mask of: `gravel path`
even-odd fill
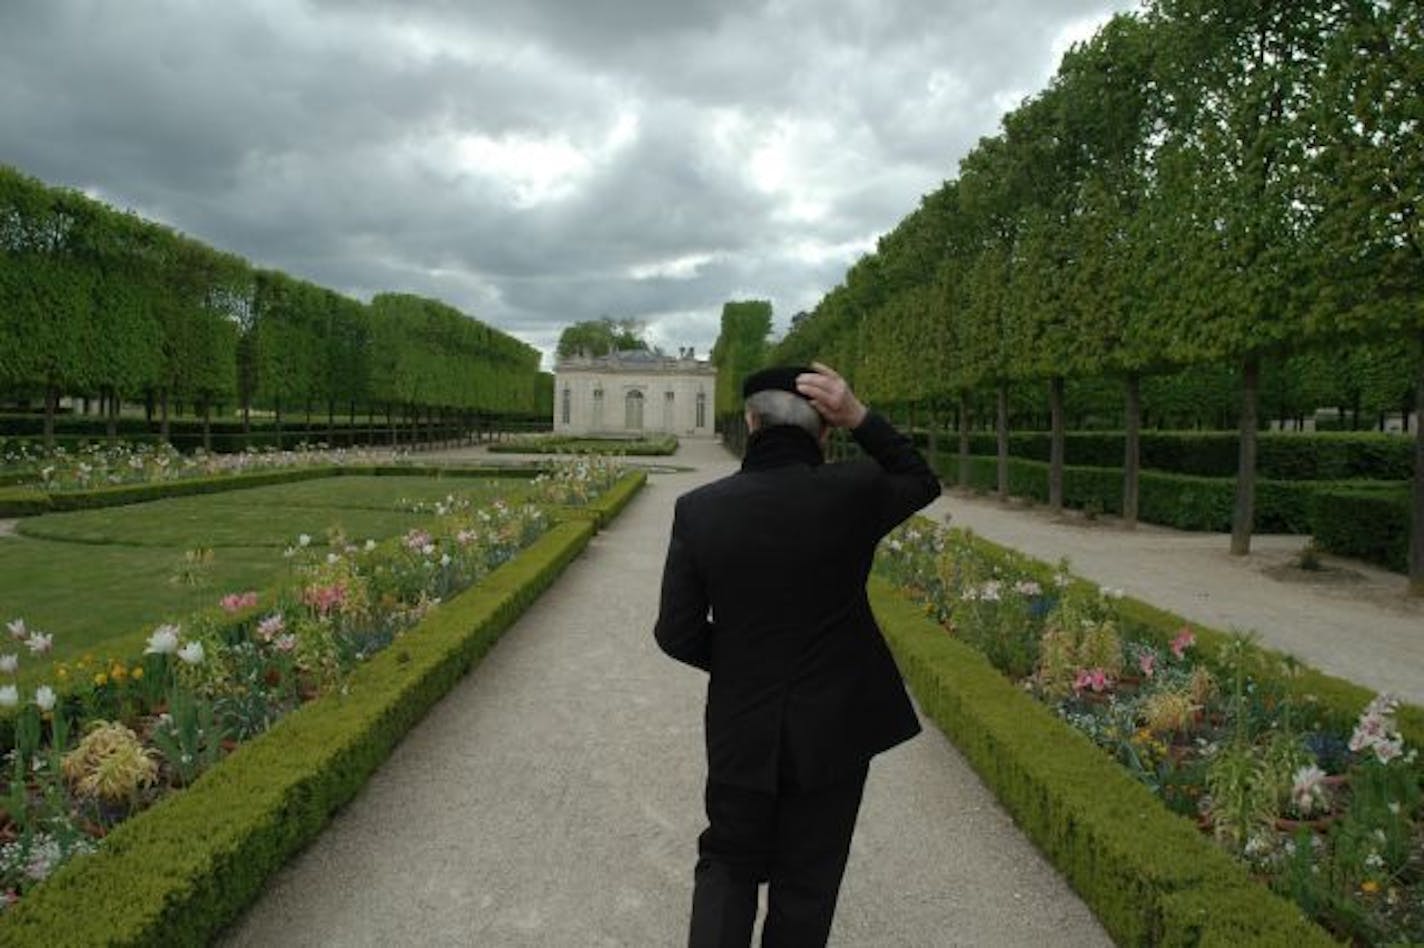
[[[1056,516],[1044,509],[958,492],[943,495],[927,512],[993,540],[1052,563],[1067,556],[1072,572],[1216,629],[1255,631],[1262,643],[1292,655],[1317,668],[1374,689],[1391,692],[1412,703],[1424,705],[1424,601],[1407,598],[1405,578],[1355,561],[1324,557],[1325,570],[1311,572],[1295,568],[1294,561],[1307,539],[1299,536],[1256,536],[1249,557],[1230,556],[1228,535],[1192,533],[1144,524],[1130,531],[1110,520],[1088,521],[1075,514]]]
[[[229,945],[318,945],[667,946],[685,943],[696,835],[701,829],[703,675],[662,657],[651,640],[657,589],[674,500],[679,494],[734,467],[720,446],[685,442],[675,461],[700,468],[696,473],[660,474],[465,680],[418,726],[327,831],[273,880],[264,898],[227,934]],[[1110,945],[1092,915],[1013,825],[952,746],[930,726],[922,736],[878,759],[872,769],[832,940],[840,946]]]

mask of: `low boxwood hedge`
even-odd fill
[[[47,494],[30,488],[20,487],[0,487],[0,518],[28,517],[50,512],[52,508]]]
[[[961,750],[1018,824],[1072,884],[1118,943],[1164,945],[1332,945],[1331,939],[1292,904],[1253,882],[1244,870],[1202,835],[1191,822],[1167,810],[1148,790],[1119,768],[1087,739],[1002,676],[977,651],[951,637],[882,579],[874,578],[870,588],[874,612],[922,709]]]
[[[402,736],[495,644],[500,635],[586,545],[594,530],[590,522],[571,521],[557,524],[519,556],[441,608],[354,672],[345,688],[301,708],[206,772],[191,788],[171,796],[116,828],[97,853],[71,861],[20,903],[0,916],[0,943],[7,945],[103,944],[164,945],[205,944],[259,895],[268,876],[320,832],[334,812],[351,799]]]
[[[668,435],[656,438],[646,439],[589,438],[570,436],[538,436],[531,438],[518,438],[490,444],[487,449],[491,453],[522,453],[568,455],[581,455],[665,456],[674,454],[680,445],[676,436]]]

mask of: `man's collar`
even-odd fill
[[[778,425],[754,431],[748,437],[746,452],[741,469],[745,472],[761,471],[796,464],[816,466],[824,462],[821,446],[817,439],[804,429],[791,425]]]

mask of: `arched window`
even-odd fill
[[[567,385],[562,389],[561,410],[561,420],[563,425],[569,425],[571,417],[571,390]]]
[[[675,415],[675,396],[673,391],[669,390],[665,392],[663,407],[662,420],[662,430],[666,433],[672,433],[676,430]]]
[[[625,397],[625,428],[631,430],[641,430],[643,426],[643,414],[644,398],[641,391],[634,389],[629,391]]]
[[[696,401],[696,423],[695,427],[700,429],[706,427],[706,396],[705,392],[699,392]]]

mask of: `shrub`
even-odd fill
[[[1400,572],[1407,570],[1408,551],[1412,506],[1408,493],[1401,490],[1372,490],[1342,486],[1328,488],[1315,493],[1309,506],[1310,531],[1318,548],[1334,554],[1358,558]]]

